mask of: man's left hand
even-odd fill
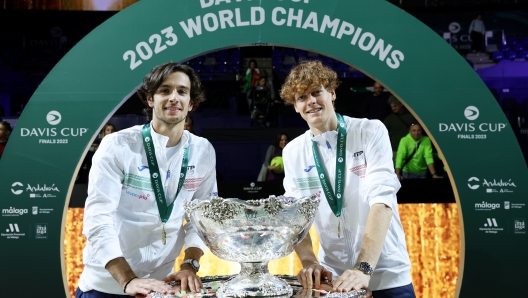
[[[203,287],[200,277],[196,275],[195,271],[189,270],[182,270],[172,274],[168,276],[164,279],[165,282],[176,281],[180,281],[181,285],[179,286],[182,291],[186,291],[190,290],[191,292],[196,293],[200,292]]]
[[[365,274],[358,270],[346,270],[343,274],[333,281],[333,287],[334,291],[341,292],[347,292],[351,290],[367,289],[370,279],[370,275]]]

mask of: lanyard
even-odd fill
[[[175,198],[172,203],[168,206],[163,189],[162,182],[156,156],[151,134],[150,124],[145,124],[142,129],[143,141],[149,167],[151,182],[159,212],[161,220],[163,223],[162,236],[163,244],[166,244],[166,234],[164,226],[171,214],[175,202],[185,180],[188,163],[188,147],[184,148],[184,152],[182,162],[179,180]]]
[[[335,192],[332,191],[332,188],[324,169],[321,160],[315,141],[312,141],[312,149],[316,167],[321,184],[326,198],[335,216],[339,218],[341,214],[344,185],[346,157],[346,125],[344,119],[340,114],[336,113],[338,121],[338,134],[336,158]],[[338,236],[340,236],[340,222],[339,220],[338,232]]]

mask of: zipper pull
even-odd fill
[[[167,173],[167,177],[165,178],[169,179],[171,177],[170,172],[170,170],[168,170]]]

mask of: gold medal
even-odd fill
[[[340,238],[341,231],[340,224],[341,221],[339,216],[338,221],[338,228],[337,230],[338,238]]]
[[[162,241],[165,246],[166,243],[166,232],[164,227],[165,225],[165,223],[163,223],[162,228]]]

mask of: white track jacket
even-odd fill
[[[173,271],[175,261],[183,247],[197,247],[204,251],[205,246],[190,222],[183,226],[183,221],[186,216],[183,206],[184,200],[205,199],[217,194],[215,165],[216,161],[214,148],[207,140],[184,131],[178,151],[167,161],[165,150],[168,138],[151,130],[155,151],[167,201],[172,203],[177,189],[181,168],[184,146],[189,148],[189,157],[187,173],[183,186],[176,200],[170,217],[165,225],[167,235],[166,246],[161,241],[162,223],[151,184],[147,160],[142,139],[141,126],[139,125],[108,135],[104,137],[92,160],[92,167],[89,175],[88,196],[85,204],[83,234],[88,238],[83,253],[84,270],[79,281],[79,288],[85,292],[93,289],[106,293],[123,295],[123,289],[104,267],[112,259],[124,257],[138,277],[147,278],[163,279]]]
[[[337,138],[337,131],[330,131],[313,138],[310,130],[287,144],[283,151],[283,159],[285,167],[285,176],[284,180],[285,196],[300,197],[316,194],[321,200],[314,223],[320,239],[319,261],[333,273],[335,279],[347,269],[352,269],[356,262],[361,248],[368,215],[372,204],[382,203],[392,208],[393,214],[381,255],[370,281],[369,289],[374,290],[387,289],[407,285],[412,282],[410,272],[411,267],[406,245],[403,228],[400,221],[396,196],[400,184],[395,173],[392,158],[392,151],[387,131],[383,123],[378,120],[357,119],[344,116],[347,127],[345,181],[341,220],[341,239],[337,236],[338,219],[333,213],[324,195],[315,165],[312,149],[312,139],[316,142],[328,179],[335,191],[335,177]]]

